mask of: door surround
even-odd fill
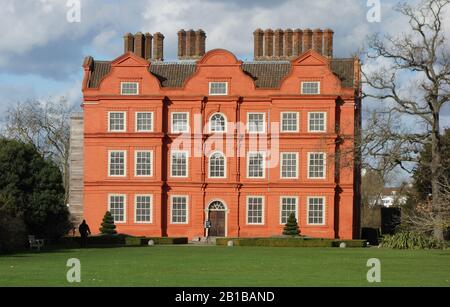
[[[229,210],[225,202],[226,201],[224,201],[220,199],[214,199],[209,202],[208,203],[205,209],[205,212],[206,220],[209,220],[209,217],[210,211],[218,211],[225,212],[225,237],[229,236],[228,235],[228,214]],[[210,208],[212,204],[216,203],[214,202],[219,202],[223,205],[223,209],[211,208]],[[207,231],[209,236],[209,228]]]

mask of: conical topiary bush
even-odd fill
[[[100,231],[102,235],[112,235],[117,234],[116,230],[116,226],[114,223],[114,219],[110,212],[108,211],[107,211],[104,216],[102,224],[101,223]]]
[[[299,228],[298,225],[297,220],[294,213],[290,213],[289,217],[283,231],[283,235],[294,236],[299,236],[300,234]]]

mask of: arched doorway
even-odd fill
[[[208,218],[211,224],[211,229],[210,227],[208,235],[212,237],[226,237],[226,208],[223,202],[217,200],[212,202],[211,202],[208,208]]]

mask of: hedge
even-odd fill
[[[339,247],[341,243],[345,243],[347,247],[353,248],[360,247],[365,247],[365,240],[339,240],[325,239],[307,238],[302,237],[298,238],[216,238],[216,245],[226,246],[230,240],[233,241],[234,246],[251,246],[274,247]]]
[[[104,247],[127,246],[147,246],[149,240],[153,240],[157,244],[165,245],[174,244],[188,244],[188,237],[181,237],[177,238],[173,237],[137,237],[121,234],[118,235],[107,235],[89,236],[87,243],[88,247]],[[65,237],[58,240],[57,245],[69,248],[76,248],[80,247],[81,243],[81,237]]]
[[[148,245],[149,240],[153,240],[155,244],[160,245],[167,245],[176,244],[174,245],[181,244],[188,244],[188,238],[186,237],[144,237],[142,238],[141,239],[141,245]]]

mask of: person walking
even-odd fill
[[[79,231],[81,238],[81,247],[86,247],[87,243],[88,234],[89,236],[91,233],[90,229],[88,225],[85,220],[83,220],[79,227]]]

